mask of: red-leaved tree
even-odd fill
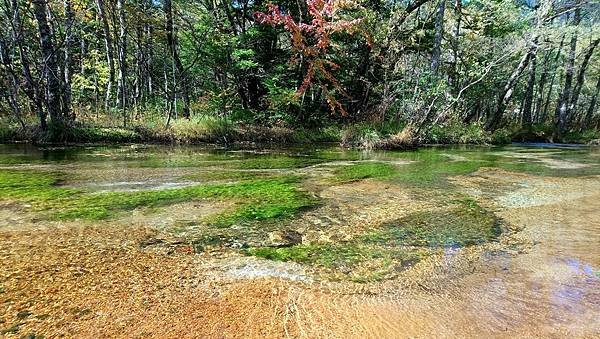
[[[260,12],[254,14],[259,23],[271,25],[275,27],[281,24],[290,35],[293,50],[296,55],[292,58],[292,62],[297,63],[303,61],[306,65],[306,73],[296,95],[302,95],[310,87],[315,85],[320,87],[332,112],[338,111],[344,116],[348,114],[334,94],[335,90],[346,97],[347,95],[332,72],[339,68],[339,65],[326,58],[331,46],[331,34],[338,32],[352,34],[359,30],[361,19],[347,20],[341,19],[339,15],[341,10],[357,6],[350,0],[306,0],[308,10],[311,20],[307,23],[298,22],[289,14],[283,13],[279,6],[271,3],[266,13]]]

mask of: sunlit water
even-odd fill
[[[217,225],[210,219],[245,203],[226,199],[184,199],[157,206],[133,206],[100,220],[115,227],[149,229],[150,235],[135,245],[142,253],[163,256],[190,248],[183,260],[195,257],[194,262],[209,279],[260,288],[266,277],[293,289],[283,300],[287,311],[255,319],[255,325],[272,329],[261,332],[252,327],[251,315],[240,329],[248,335],[290,336],[451,337],[598,337],[600,331],[600,149],[559,145],[516,145],[504,147],[439,147],[407,152],[345,150],[332,145],[287,148],[227,149],[209,146],[158,146],[152,145],[53,147],[36,147],[28,145],[4,145],[0,147],[0,172],[54,173],[60,178],[55,187],[76,190],[76,195],[166,191],[202,185],[226,185],[293,176],[293,188],[314,200],[314,204],[287,214],[253,220],[242,219]],[[62,206],[39,209],[26,199],[0,195],[0,256],[2,260],[0,329],[19,324],[14,336],[25,335],[24,329],[50,334],[62,324],[17,315],[26,303],[32,309],[45,306],[22,300],[14,289],[24,271],[12,267],[29,265],[25,254],[38,246],[21,247],[18,240],[81,225],[97,225],[99,221],[80,218],[57,221],[51,218]],[[478,226],[465,223],[486,222],[496,217],[500,233],[463,235]],[[247,295],[237,295],[240,314],[248,315]],[[446,229],[443,218],[458,224],[458,228]],[[464,222],[461,208],[470,209]],[[420,227],[403,232],[414,223]],[[95,333],[88,328],[79,333]],[[91,315],[89,321],[100,321]]]

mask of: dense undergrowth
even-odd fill
[[[553,126],[535,125],[528,131],[510,127],[488,133],[481,124],[465,124],[456,122],[429,126],[416,132],[402,124],[377,123],[332,124],[321,127],[306,128],[299,126],[272,126],[248,123],[207,115],[198,115],[188,119],[177,119],[169,126],[152,121],[140,121],[125,128],[96,122],[77,122],[65,129],[52,129],[43,132],[33,123],[22,127],[5,119],[0,119],[0,142],[69,143],[137,143],[144,142],[193,144],[198,143],[220,143],[224,144],[253,142],[262,143],[299,143],[336,142],[348,147],[367,149],[410,149],[417,145],[436,144],[491,144],[500,145],[518,141],[581,143],[590,143],[600,139],[600,132],[594,129],[568,132],[559,140],[552,135]]]

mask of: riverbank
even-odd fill
[[[344,125],[332,125],[316,128],[308,128],[288,126],[269,126],[254,124],[234,123],[222,118],[199,116],[189,120],[181,119],[173,122],[170,126],[141,122],[126,128],[89,122],[78,122],[64,129],[43,131],[35,124],[18,125],[0,121],[0,143],[24,142],[38,144],[65,144],[88,143],[114,144],[123,143],[194,144],[210,143],[225,145],[240,144],[244,145],[259,144],[306,144],[330,142],[340,144],[345,147],[364,149],[411,149],[420,145],[445,144],[502,145],[515,141],[520,142],[554,142],[550,128],[537,127],[526,133],[519,130],[508,128],[488,132],[480,125],[475,124],[465,125],[454,123],[432,126],[417,132],[403,125],[389,124],[360,123]],[[600,132],[593,130],[570,133],[561,140],[566,143],[580,144],[597,143],[600,139]]]

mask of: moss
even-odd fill
[[[452,247],[456,246],[460,247],[480,244],[495,240],[501,233],[500,220],[492,213],[479,206],[475,201],[468,199],[456,201],[454,207],[445,210],[416,212],[394,221],[384,224],[380,230],[364,236],[364,241],[368,243],[377,243],[394,246]]]
[[[318,200],[308,194],[298,190],[298,177],[281,177],[270,179],[253,180],[230,184],[199,185],[175,189],[126,192],[87,193],[80,191],[55,187],[59,180],[56,174],[35,172],[16,172],[0,171],[0,197],[15,199],[33,204],[34,210],[47,212],[52,219],[73,219],[78,218],[95,220],[109,218],[121,212],[141,207],[152,208],[195,199],[231,200],[238,202],[235,207],[207,220],[219,225],[226,226],[238,222],[291,216],[301,209],[315,205]]]
[[[341,166],[334,170],[334,176],[331,180],[338,183],[348,182],[371,178],[383,179],[393,177],[396,173],[396,167],[389,164],[377,162],[370,162],[366,163],[359,163],[345,166]]]

